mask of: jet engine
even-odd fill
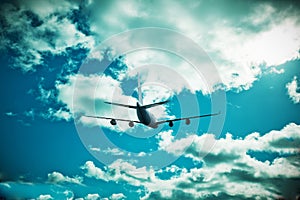
[[[133,127],[134,126],[134,122],[132,121],[129,122],[129,127]]]
[[[173,121],[170,121],[169,123],[169,127],[173,127]]]
[[[190,119],[186,119],[185,121],[186,125],[189,125],[190,123]]]
[[[116,125],[117,123],[115,119],[111,119],[110,124],[112,125]]]

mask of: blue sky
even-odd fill
[[[1,81],[0,91],[2,95],[0,113],[1,122],[0,143],[0,198],[15,199],[212,199],[218,198],[231,199],[294,199],[300,195],[299,149],[300,145],[300,61],[299,56],[300,40],[299,3],[292,1],[147,1],[46,1],[2,1],[0,11],[0,43]],[[221,115],[215,117],[196,119],[188,126],[183,122],[175,122],[172,128],[165,124],[154,130],[140,125],[130,128],[127,123],[120,122],[117,126],[110,126],[109,121],[91,119],[81,116],[89,114],[122,118],[136,119],[135,111],[107,105],[102,101],[112,101],[134,105],[137,100],[137,72],[142,76],[144,104],[170,99],[170,103],[151,109],[152,113],[160,119],[190,116],[221,111]]]

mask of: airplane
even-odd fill
[[[173,127],[174,123],[172,122],[178,121],[185,120],[186,125],[187,125],[191,124],[190,119],[200,118],[204,117],[215,116],[220,114],[220,112],[211,114],[207,114],[203,115],[186,117],[173,119],[168,119],[160,121],[157,121],[153,114],[148,111],[147,109],[157,106],[162,105],[169,102],[169,100],[164,101],[146,105],[143,105],[142,92],[141,88],[139,74],[138,77],[138,101],[135,106],[133,105],[128,105],[119,103],[107,102],[103,102],[105,103],[117,106],[128,107],[126,108],[136,109],[136,113],[139,121],[133,120],[115,118],[109,117],[98,116],[86,115],[83,116],[87,117],[101,119],[105,119],[110,120],[110,124],[114,126],[115,125],[117,125],[117,121],[123,121],[128,122],[129,127],[134,127],[134,123],[142,124],[149,127],[153,128],[157,128],[159,124],[168,123],[169,127]]]

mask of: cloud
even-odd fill
[[[288,94],[291,99],[295,104],[300,102],[300,94],[296,76],[294,76],[293,80],[286,85],[287,91],[288,89]]]
[[[257,80],[266,66],[271,67],[280,65],[290,60],[299,58],[300,28],[295,10],[288,6],[280,7],[271,2],[258,3],[252,2],[248,4],[237,4],[237,8],[245,12],[228,13],[228,5],[221,4],[217,7],[211,3],[205,2],[198,3],[190,2],[184,4],[178,1],[168,4],[164,2],[158,2],[150,5],[156,9],[147,9],[148,4],[135,1],[134,15],[127,12],[118,10],[122,4],[118,2],[112,2],[105,11],[98,15],[97,20],[91,23],[93,28],[102,29],[98,31],[104,36],[110,32],[103,31],[102,27],[105,26],[104,20],[110,20],[110,31],[115,32],[120,32],[133,28],[140,28],[153,25],[149,21],[155,19],[157,26],[170,28],[180,32],[190,37],[208,53],[215,65],[222,80],[223,87],[228,90],[233,89],[237,91],[246,90],[252,87],[253,82]],[[177,56],[163,55],[167,52],[157,51],[139,50],[128,55],[128,63],[138,66],[144,64],[155,63],[166,64],[185,77],[185,73],[190,77],[186,79],[192,88],[181,82],[173,85],[177,88],[186,87],[192,91],[195,89],[205,91],[205,85],[195,84],[196,77],[190,67],[186,68],[187,64],[177,59],[172,59]],[[166,44],[165,40],[161,41],[160,37],[155,37],[148,36],[147,41],[154,40],[162,44]],[[123,22],[118,22],[119,18],[127,19]],[[134,41],[129,41],[128,46],[137,39],[133,38]],[[142,7],[146,9],[137,10]],[[174,16],[178,16],[175,21]],[[184,65],[187,70],[184,71]]]
[[[122,130],[124,131],[130,128],[126,122],[118,122],[118,126],[111,126],[108,120],[102,120],[80,116],[83,115],[94,115],[118,118],[123,119],[128,119],[137,120],[136,112],[135,110],[117,106],[111,106],[104,103],[104,101],[121,103],[131,105],[136,105],[137,99],[133,97],[125,95],[121,86],[121,82],[112,78],[110,76],[94,74],[87,75],[79,74],[75,74],[67,77],[67,82],[56,82],[56,88],[58,92],[57,101],[65,105],[67,110],[59,110],[52,114],[51,116],[60,117],[69,121],[71,116],[78,116],[81,123],[91,126],[100,125],[110,128],[117,131]],[[159,107],[150,111],[158,118],[165,118],[168,116],[166,108],[160,105]]]
[[[169,131],[164,131],[159,133],[157,136],[158,140],[159,138],[159,144],[158,142],[159,149],[163,149],[163,150],[167,148],[174,140],[174,136],[172,135],[173,131],[174,130],[167,130]]]
[[[154,171],[153,170],[147,171],[146,167],[144,167],[138,168],[133,165],[132,164],[119,159],[114,162],[110,165],[108,170],[103,170],[97,167],[96,167],[92,161],[87,161],[84,166],[80,167],[86,171],[86,173],[85,173],[87,177],[94,177],[94,178],[106,181],[122,182],[126,182],[130,184],[136,186],[140,186],[141,182],[145,182],[149,179],[154,175]]]
[[[5,115],[10,116],[16,116],[18,114],[11,112],[6,112]]]
[[[105,150],[103,150],[104,153],[112,155],[124,155],[124,151],[119,150],[121,149],[115,148],[108,148]]]
[[[86,172],[85,175],[88,177],[93,177],[97,179],[102,179],[100,180],[108,181],[109,177],[103,170],[95,166],[93,162],[92,161],[88,161],[80,168],[87,171]]]
[[[61,120],[70,121],[72,118],[72,114],[68,111],[64,109],[66,108],[62,108],[62,107],[56,110],[56,109],[50,107],[45,113],[39,113],[39,117],[40,116],[46,119],[55,120]]]
[[[112,200],[117,200],[126,199],[126,196],[122,193],[118,193],[116,194],[112,194],[110,198]]]
[[[0,185],[9,189],[10,188],[12,187],[7,183],[0,183]]]
[[[96,152],[100,152],[102,150],[100,148],[94,147],[90,147],[90,150]]]
[[[89,160],[82,168],[86,171],[86,176],[106,181],[123,182],[135,186],[143,187],[146,193],[141,199],[172,199],[183,198],[188,199],[223,198],[277,198],[282,195],[288,198],[295,198],[298,190],[294,187],[285,187],[277,183],[277,181],[284,182],[290,185],[300,176],[299,163],[300,126],[293,123],[287,125],[281,130],[274,130],[264,135],[257,133],[252,133],[244,138],[238,138],[234,139],[231,134],[227,134],[225,138],[216,139],[213,134],[205,134],[201,136],[193,135],[192,145],[187,147],[185,140],[189,140],[190,136],[176,140],[173,139],[170,133],[165,134],[167,138],[157,137],[160,141],[160,148],[172,154],[182,152],[174,147],[185,149],[187,150],[181,155],[201,163],[203,167],[186,169],[175,165],[162,169],[157,172],[150,168],[142,167],[138,168],[132,164],[121,160],[116,161],[103,170],[97,167]],[[252,152],[269,153],[276,153],[276,158],[269,160],[262,160]],[[164,179],[159,176],[165,173],[171,173],[170,178]],[[213,147],[204,145],[208,142],[213,142]]]
[[[89,194],[83,199],[88,200],[96,200],[100,199],[100,195],[96,193],[94,194]]]
[[[67,47],[72,47],[80,45],[83,48],[90,48],[93,46],[94,42],[93,38],[84,34],[76,28],[76,25],[69,19],[66,16],[71,13],[74,9],[78,9],[78,5],[76,6],[67,1],[63,1],[54,4],[49,1],[39,2],[31,1],[25,2],[17,1],[17,4],[4,4],[1,8],[1,18],[3,21],[2,26],[4,25],[1,37],[1,48],[5,50],[10,49],[14,51],[16,55],[14,58],[14,67],[22,69],[25,72],[34,70],[37,65],[44,64],[44,57],[45,53],[58,54],[65,52]]]
[[[1,40],[1,47],[10,48],[17,52],[15,67],[21,68],[25,71],[34,70],[35,66],[44,63],[43,53],[61,54],[69,47],[80,46],[89,50],[93,51],[97,41],[103,41],[113,35],[134,28],[141,28],[153,25],[178,31],[191,38],[207,52],[214,62],[222,80],[223,87],[229,90],[234,89],[238,91],[251,88],[253,82],[258,79],[265,66],[273,67],[299,57],[299,33],[300,27],[297,21],[297,10],[288,3],[284,6],[279,6],[273,2],[263,2],[240,3],[234,6],[243,12],[228,13],[228,4],[221,4],[217,6],[209,2],[192,2],[184,3],[177,1],[171,3],[165,2],[147,2],[133,1],[125,4],[118,1],[112,1],[108,3],[89,1],[79,4],[75,2],[64,1],[54,4],[49,1],[39,2],[31,1],[25,2],[16,0],[16,4],[4,4],[1,10],[3,20],[5,25]],[[175,92],[187,87],[190,91],[200,90],[207,92],[206,84],[193,72],[187,63],[173,56],[165,52],[137,51],[128,56],[131,63],[147,64],[157,57],[156,63],[167,64],[178,72],[186,81],[178,81],[172,85]],[[88,17],[84,22],[74,21],[74,11]],[[157,43],[166,44],[160,37],[146,36],[147,41],[153,41]],[[92,30],[90,35],[81,30],[80,26],[85,26]],[[127,45],[132,45],[137,38],[131,38]],[[173,16],[177,16],[175,21]],[[177,43],[181,41],[171,41]]]
[[[36,199],[39,200],[49,200],[54,198],[50,195],[48,194],[46,195],[41,195]]]
[[[120,103],[135,105],[136,101],[133,97],[127,96],[124,95],[119,82],[115,80],[108,76],[102,75],[91,75],[87,76],[80,74],[70,75],[67,83],[62,83],[58,82],[56,85],[58,92],[57,100],[65,105],[70,111],[70,115],[76,115],[80,114],[91,115],[95,115],[120,118],[131,119],[135,120],[136,119],[134,111],[126,108],[120,107],[112,107],[104,103],[104,101],[113,102],[116,98],[119,104]],[[100,120],[92,118],[82,117],[80,119],[82,123],[90,125],[98,125],[100,124],[106,127],[112,127],[109,122],[109,120]],[[127,124],[124,128],[128,128]]]
[[[73,178],[71,178],[67,176],[65,176],[59,172],[53,172],[48,174],[48,181],[52,183],[64,183],[68,182],[66,183],[82,184],[83,178],[78,176]]]

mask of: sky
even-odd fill
[[[300,199],[300,56],[300,4],[296,1],[264,1],[236,0],[218,1],[214,0],[180,1],[139,1],[53,0],[33,1],[13,0],[0,2],[0,22],[1,103],[0,112],[1,125],[0,140],[0,199],[46,199],[109,200],[134,199],[146,200],[159,199],[166,200],[173,199]],[[135,110],[105,104],[106,101],[135,105],[138,99],[137,84],[138,75],[141,79],[144,105],[170,99],[166,104],[149,109],[158,120],[171,119],[220,112],[218,116],[191,120],[191,125],[186,125],[184,121],[175,122],[172,128],[166,123],[154,129],[138,124],[130,128],[127,123],[118,121],[116,126],[111,126],[108,120],[90,119],[83,115],[93,115],[137,120]]]

